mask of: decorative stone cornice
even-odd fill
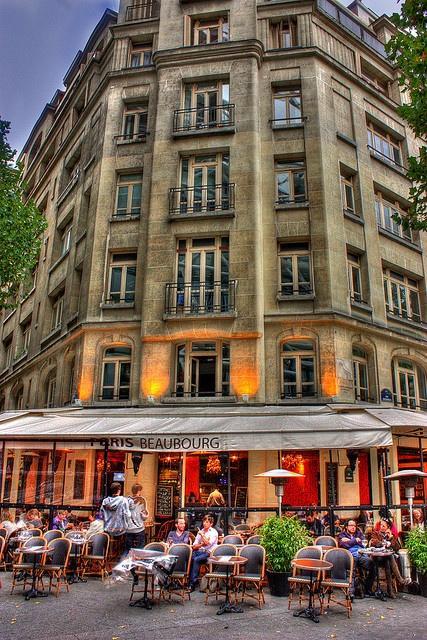
[[[171,49],[154,51],[153,60],[156,70],[188,64],[200,64],[204,62],[210,62],[214,59],[217,61],[232,60],[253,57],[257,60],[258,67],[260,68],[264,54],[264,47],[261,41],[254,39],[249,40],[232,41],[207,45],[188,46]]]

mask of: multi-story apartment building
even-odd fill
[[[422,465],[427,425],[426,337],[425,236],[396,224],[393,213],[406,214],[410,184],[405,171],[408,156],[417,152],[417,141],[395,110],[404,98],[383,47],[394,27],[357,0],[347,8],[332,0],[134,0],[121,0],[118,14],[108,9],[65,75],[64,86],[45,107],[22,152],[28,196],[35,200],[48,222],[38,265],[15,310],[4,314],[1,329],[0,379],[3,447],[0,503],[64,503],[78,506],[95,504],[112,477],[128,483],[140,476],[154,511],[156,488],[172,487],[174,503],[183,507],[191,493],[201,502],[215,485],[223,486],[229,505],[248,506],[274,505],[272,488],[254,474],[281,464],[305,472],[305,480],[290,484],[285,501],[294,504],[377,504],[384,500],[380,471]],[[427,487],[419,484],[416,499],[426,502]],[[348,466],[355,449],[359,463]],[[155,451],[141,460],[139,451]]]

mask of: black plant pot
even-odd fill
[[[289,572],[277,572],[268,570],[266,571],[267,579],[271,595],[278,597],[285,597],[289,595],[289,586],[288,579],[292,574]]]
[[[427,598],[427,573],[421,573],[417,572],[418,583],[419,583],[420,588],[420,592],[422,596]]]

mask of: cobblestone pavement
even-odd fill
[[[265,607],[261,610],[244,603],[244,613],[216,616],[218,605],[213,598],[207,607],[203,604],[204,594],[193,592],[191,602],[163,602],[154,605],[151,611],[128,607],[130,585],[126,583],[108,585],[95,578],[89,579],[89,583],[71,585],[69,595],[64,590],[57,599],[53,596],[26,602],[18,590],[10,596],[10,576],[1,572],[2,588],[0,592],[0,640],[38,640],[44,638],[53,638],[63,640],[267,640],[275,638],[291,638],[295,640],[389,640],[427,640],[427,598],[402,594],[395,600],[384,602],[372,599],[356,600],[352,617],[349,621],[343,608],[335,608],[323,616],[319,624],[300,618],[294,618],[291,611],[287,611],[287,599],[270,597],[267,590]]]

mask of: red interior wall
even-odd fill
[[[186,481],[185,494],[186,500],[192,491],[196,496],[196,500],[199,500],[200,471],[200,456],[188,456],[186,459]]]
[[[314,506],[319,504],[320,497],[318,488],[319,468],[319,456],[318,452],[304,451],[287,451],[282,454],[290,453],[301,454],[304,459],[304,476],[300,479],[297,478],[288,480],[284,492],[283,503],[293,506]]]
[[[359,496],[361,505],[366,505],[371,504],[370,479],[369,466],[369,454],[366,452],[360,452],[359,457],[358,469],[359,487]]]

